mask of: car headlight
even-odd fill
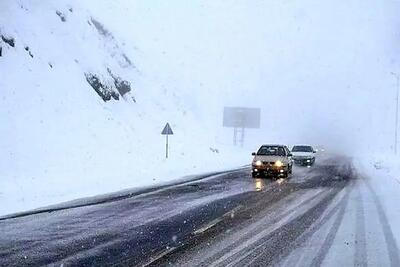
[[[278,167],[282,167],[283,166],[283,162],[279,160],[275,162],[275,165]]]
[[[259,160],[258,159],[255,163],[256,166],[261,166],[262,164],[263,163]]]

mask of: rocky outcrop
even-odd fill
[[[115,100],[119,100],[119,93],[115,91],[109,86],[102,82],[100,78],[96,75],[91,73],[85,73],[85,76],[87,81],[96,92],[105,102],[111,100],[112,97]]]

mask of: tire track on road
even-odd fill
[[[354,262],[354,266],[367,266],[368,264],[367,251],[366,230],[365,215],[363,199],[360,188],[357,186],[356,211],[356,216],[355,227],[356,231],[355,240],[355,249]]]
[[[349,189],[347,193],[346,191],[346,195],[339,205],[339,210],[337,211],[337,215],[332,226],[329,231],[320,249],[317,254],[312,261],[310,265],[311,266],[321,266],[322,263],[329,251],[333,243],[340,226],[343,220],[348,202],[350,191]]]
[[[393,232],[390,225],[387,217],[383,207],[376,193],[373,189],[369,181],[365,178],[363,180],[371,194],[372,197],[375,205],[377,209],[379,220],[382,226],[382,228],[384,235],[385,240],[387,247],[388,254],[391,266],[396,267],[400,266],[399,248],[394,237]]]
[[[294,249],[302,244],[322,225],[331,218],[342,205],[348,201],[349,192],[348,191],[341,201],[326,217],[322,219],[321,223],[315,224],[313,225],[315,219],[320,217],[340,190],[336,190],[331,192],[315,206],[313,207],[307,212],[280,228],[267,237],[262,244],[245,259],[245,265],[259,266],[260,265],[278,265],[280,264],[275,264],[273,255],[280,255],[279,260],[290,254]],[[293,246],[288,244],[287,242],[292,242],[292,239],[295,243]],[[280,242],[279,240],[286,240],[286,242]],[[300,238],[302,242],[297,243]],[[247,264],[246,261],[251,260]]]
[[[345,190],[344,194],[338,202],[339,203],[335,203],[333,207],[328,207],[329,203],[325,208],[326,210],[324,215],[315,222],[311,224],[307,231],[306,231],[298,238],[296,240],[292,246],[292,249],[286,253],[283,254],[271,265],[276,266],[281,266],[282,262],[294,251],[304,245],[310,238],[313,235],[324,225],[336,214],[338,214],[343,210],[344,210],[349,200],[349,196],[353,186],[353,184],[351,181],[345,188],[340,190],[334,195],[337,196],[343,190]],[[322,262],[328,252],[331,245],[328,243],[324,243],[329,241],[325,241],[317,255],[313,258],[311,262],[316,262],[314,263]],[[315,266],[309,262],[304,262],[306,263],[299,262],[299,259],[295,257],[291,257],[288,262],[286,262],[285,266],[294,266],[299,263],[308,266]],[[331,227],[331,232],[336,235],[337,231],[334,232],[335,227]],[[339,215],[340,221],[343,219]],[[329,238],[326,236],[325,240]],[[315,265],[320,266],[321,264],[317,265]],[[318,258],[318,260],[314,258]]]
[[[281,221],[284,221],[291,216],[294,216],[294,213],[309,205],[323,195],[327,193],[326,191],[320,191],[306,200],[302,201],[293,207],[289,209],[281,214],[278,213],[272,222],[266,222],[269,226],[262,230],[258,229],[259,225],[256,223],[258,227],[249,227],[249,229],[246,229],[246,233],[233,243],[217,253],[212,258],[214,259],[210,263],[210,258],[198,265],[218,266],[218,263],[234,261],[232,259],[236,257],[239,258],[238,254],[246,252],[247,246],[252,246],[262,240],[272,232],[277,230],[277,228],[272,227]]]

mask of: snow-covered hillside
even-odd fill
[[[29,209],[48,204],[121,189],[152,184],[190,174],[237,166],[248,162],[249,154],[234,153],[231,148],[215,143],[215,136],[209,132],[200,118],[190,94],[159,81],[156,72],[151,72],[147,66],[156,66],[158,62],[152,62],[136,47],[135,38],[123,39],[118,33],[129,35],[130,26],[117,24],[106,25],[110,9],[118,4],[107,1],[77,1],[73,0],[57,1],[5,0],[0,2],[0,47],[1,51],[0,64],[0,203],[0,214]],[[165,139],[160,133],[166,122],[170,123],[175,133],[170,139],[171,148],[170,159],[165,160]],[[120,1],[119,6],[128,6],[126,2]],[[225,162],[228,154],[231,161]]]

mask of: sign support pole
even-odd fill
[[[234,127],[233,142],[233,143],[235,147],[237,143],[237,129],[238,128]]]
[[[243,147],[245,135],[245,129],[246,128],[242,127],[241,138],[241,147]]]
[[[166,135],[166,158],[168,158],[168,135]]]

